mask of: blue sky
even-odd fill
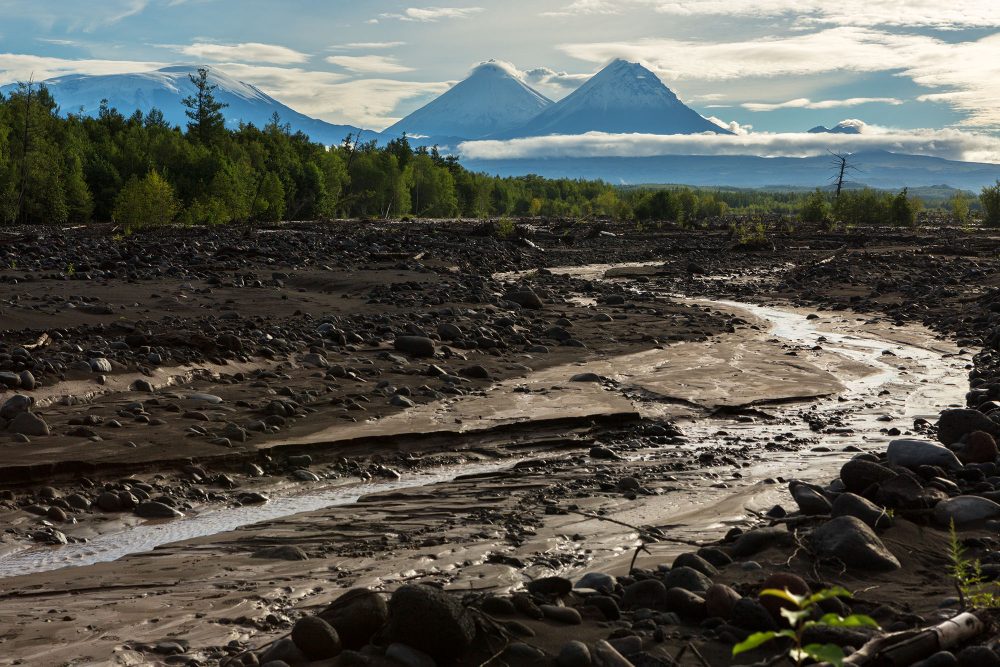
[[[211,64],[262,89],[305,114],[380,129],[444,91],[481,61],[494,58],[511,62],[531,85],[552,98],[562,97],[615,56],[643,62],[699,112],[759,133],[799,132],[819,124],[832,125],[845,118],[859,118],[873,126],[903,130],[947,128],[997,139],[1000,134],[1000,0],[476,0],[428,5],[394,1],[284,0],[280,3],[257,0],[0,0],[0,83],[77,72],[101,73],[144,70],[178,62]]]

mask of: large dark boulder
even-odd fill
[[[475,625],[469,614],[456,597],[431,586],[417,584],[400,587],[392,596],[388,606],[389,616],[386,634],[389,640],[401,642],[428,654],[441,664],[450,664],[465,652],[475,637]]]

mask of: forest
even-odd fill
[[[468,171],[454,155],[443,155],[435,148],[413,147],[405,136],[383,144],[349,136],[342,145],[329,147],[313,142],[275,117],[264,128],[246,124],[228,129],[205,70],[193,79],[198,94],[184,100],[189,121],[185,128],[169,125],[157,109],[125,115],[104,103],[95,117],[81,114],[62,114],[52,94],[43,86],[24,84],[0,102],[0,222],[24,224],[77,224],[113,221],[129,230],[161,224],[217,224],[330,218],[485,217],[518,216],[605,217],[640,221],[662,220],[691,224],[728,213],[789,215],[811,221],[840,220],[849,224],[913,224],[921,203],[904,192],[896,194],[864,189],[833,198],[827,193],[771,193],[666,187],[621,187],[599,181],[548,179],[533,175],[504,178]],[[948,203],[957,218],[978,201]]]

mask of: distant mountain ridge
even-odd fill
[[[175,65],[150,72],[104,75],[71,74],[43,81],[64,113],[80,113],[93,116],[97,114],[102,100],[106,99],[111,107],[128,116],[138,109],[144,113],[154,108],[159,109],[170,124],[183,126],[188,122],[182,100],[196,91],[188,76],[197,72],[198,67],[191,65]],[[208,67],[210,83],[217,85],[216,98],[229,106],[222,111],[230,128],[235,128],[241,121],[263,127],[277,111],[283,123],[289,123],[294,131],[302,131],[314,140],[328,144],[340,143],[348,133],[358,133],[358,128],[346,125],[336,125],[301,114],[271,97],[252,84],[242,82],[213,67]],[[6,94],[16,89],[16,84],[0,87],[0,93]]]

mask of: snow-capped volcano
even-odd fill
[[[196,74],[198,67],[191,65],[176,65],[149,72],[102,75],[73,74],[49,79],[44,82],[63,112],[96,115],[103,100],[126,116],[139,109],[144,113],[156,108],[162,111],[168,123],[183,126],[188,122],[182,100],[196,91],[188,75]],[[228,126],[235,128],[241,121],[262,127],[268,123],[276,111],[282,121],[310,136],[312,140],[329,144],[340,143],[348,133],[357,132],[357,128],[332,124],[306,116],[277,101],[253,85],[239,81],[214,68],[209,68],[209,81],[218,87],[215,92],[216,99],[230,106],[222,110]],[[0,88],[0,92],[5,94],[17,86],[13,85]]]
[[[728,134],[732,133],[710,121],[682,103],[672,91],[652,72],[641,65],[618,59],[612,62],[570,95],[548,108],[527,123],[510,131],[498,133],[499,137],[505,138],[561,134],[570,135],[596,131],[612,133],[673,134],[693,134],[705,132]]]
[[[546,108],[552,105],[551,101],[524,83],[509,65],[492,60],[476,66],[468,77],[432,101],[386,129],[382,134],[399,135],[405,132],[409,135],[474,139],[504,131],[521,125],[533,118]]]
[[[842,134],[863,134],[866,127],[866,122],[856,119],[846,119],[830,128],[821,125],[811,128],[807,133],[817,134],[821,133]]]

